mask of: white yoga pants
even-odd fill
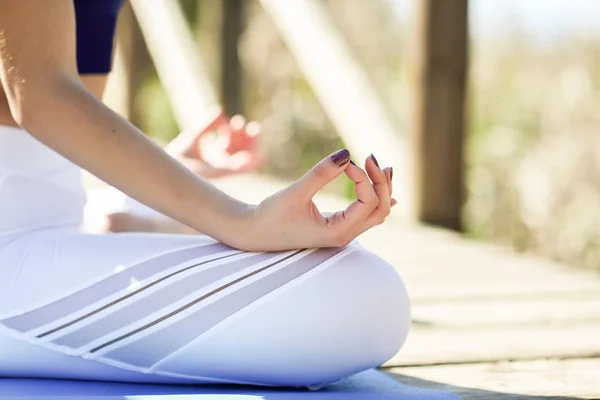
[[[86,196],[80,182],[80,170],[18,128],[0,127],[0,376],[59,378],[160,383],[237,383],[274,386],[319,387],[381,364],[393,356],[405,341],[410,323],[410,308],[405,287],[392,266],[357,244],[337,249],[312,249],[273,253],[251,253],[232,249],[203,235],[178,235],[135,233],[96,235],[80,232]]]

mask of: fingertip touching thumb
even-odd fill
[[[328,156],[323,159],[313,167],[311,175],[321,187],[334,179],[341,174],[350,160],[350,152],[346,149],[342,149]]]
[[[350,160],[350,152],[346,149],[342,149],[332,155],[331,154],[330,160],[338,167],[342,167],[347,164]]]

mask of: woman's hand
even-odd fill
[[[171,142],[166,147],[166,152],[180,161],[193,172],[207,179],[213,179],[241,173],[256,172],[264,163],[264,158],[259,154],[257,136],[260,131],[259,125],[255,122],[246,123],[242,115],[237,115],[229,119],[220,107],[215,107],[208,112],[204,121],[198,126],[187,129],[181,133]],[[204,140],[210,132],[217,134],[214,140],[207,144]]]
[[[314,168],[293,184],[268,198],[257,206],[249,210],[250,216],[243,232],[236,232],[239,242],[235,246],[248,251],[273,251],[303,248],[330,247],[338,247],[345,246],[363,232],[383,222],[390,212],[390,208],[396,203],[392,196],[391,178],[393,173],[391,168],[380,169],[374,156],[370,156],[365,163],[366,172],[351,162],[348,150],[341,150],[318,163]],[[343,172],[354,182],[357,199],[344,210],[327,215],[321,214],[311,199],[324,186]]]

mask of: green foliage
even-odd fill
[[[600,53],[599,43],[574,39],[551,48],[539,48],[518,37],[509,37],[500,43],[474,43],[471,80],[470,129],[468,152],[468,202],[465,209],[465,220],[469,236],[506,243],[518,250],[534,252],[570,263],[596,269],[600,266],[600,158],[600,147],[597,132],[600,121],[598,114],[600,76],[594,63]]]
[[[157,77],[153,76],[145,82],[138,94],[136,100],[136,106],[143,116],[140,122],[140,128],[150,136],[162,143],[166,143],[174,138],[179,133],[171,107],[163,88]]]

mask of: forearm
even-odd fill
[[[189,171],[177,161],[169,156],[135,127],[105,106],[74,79],[65,77],[55,81],[52,86],[39,91],[39,94],[24,97],[29,103],[24,106],[22,126],[40,141],[100,178],[141,202],[182,223],[224,242],[231,241],[226,234],[224,227],[229,226],[228,233],[237,219],[235,214],[243,212],[244,204],[223,193],[208,182]]]

